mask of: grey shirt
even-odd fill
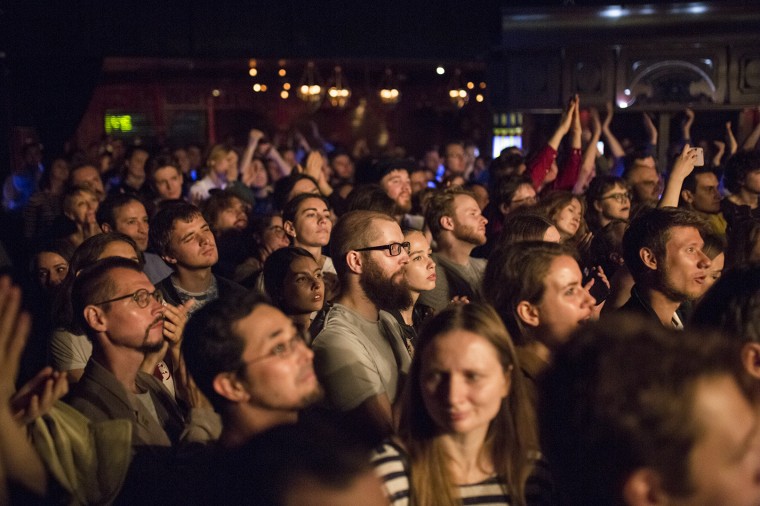
[[[326,317],[323,330],[318,334],[313,343],[315,370],[325,390],[328,401],[335,408],[341,411],[348,411],[356,408],[369,398],[385,393],[393,404],[398,394],[411,364],[411,358],[404,344],[400,326],[393,316],[381,310],[378,321],[370,321],[341,304],[335,304]]]
[[[418,302],[429,306],[437,312],[445,308],[454,296],[468,296],[471,302],[478,298],[487,262],[485,259],[470,257],[467,265],[460,265],[445,259],[441,255],[433,254],[432,256],[436,263],[436,285],[434,289],[421,293]],[[451,280],[457,280],[454,284]]]

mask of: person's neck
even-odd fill
[[[181,266],[177,266],[177,269],[173,275],[173,281],[184,290],[193,293],[201,293],[206,291],[213,283],[214,277],[210,267],[201,269],[187,269]]]
[[[484,428],[464,434],[447,434],[440,437],[445,453],[451,458],[449,468],[456,484],[460,485],[477,483],[489,477],[493,472],[492,462],[484,461],[487,457],[482,450],[485,441],[486,429]]]
[[[469,264],[470,260],[470,255],[475,245],[453,238],[448,238],[448,237],[439,243],[439,248],[436,252],[438,255],[455,264],[464,266]]]
[[[552,354],[550,348],[543,343],[536,339],[534,339],[528,344],[524,345],[524,348],[529,351],[548,364],[551,360]]]
[[[125,388],[128,392],[135,393],[141,393],[136,385],[136,376],[145,357],[144,353],[131,349],[120,348],[106,349],[96,346],[93,351],[92,358],[113,375]]]
[[[303,313],[301,314],[290,314],[289,316],[293,321],[296,326],[300,329],[308,330],[311,323],[311,313]]]
[[[300,247],[308,251],[314,258],[317,262],[321,268],[324,264],[325,259],[322,254],[322,246],[317,246],[311,245],[301,244],[294,240],[294,246]]]
[[[143,184],[145,180],[145,175],[142,176],[128,172],[127,173],[124,179],[124,184],[136,190],[139,190]]]
[[[419,299],[420,293],[412,290],[410,291],[412,298],[412,304],[407,308],[399,311],[406,325],[413,325],[413,315],[414,307],[418,299]]]
[[[50,185],[48,189],[48,193],[54,195],[58,195],[62,194],[65,188],[66,182],[65,180],[60,180],[54,179],[50,181]]]
[[[640,294],[650,305],[657,315],[659,320],[665,327],[673,327],[672,319],[675,312],[681,304],[681,301],[674,301],[662,292],[654,288],[648,287],[641,287]]]
[[[379,318],[379,310],[375,304],[369,299],[362,288],[358,285],[358,281],[354,281],[354,284],[349,284],[341,296],[335,301],[357,313],[369,321],[377,321]]]
[[[758,204],[758,199],[759,195],[756,193],[748,191],[746,188],[742,187],[737,193],[731,196],[731,200],[735,203],[739,205],[746,205],[753,209],[757,208]]]
[[[219,439],[219,444],[225,448],[233,448],[241,446],[257,435],[271,428],[282,425],[298,423],[298,411],[271,411],[254,408],[246,404],[238,404],[226,411],[223,416],[223,429]]]
[[[212,182],[213,182],[216,187],[220,187],[227,183],[227,177],[223,175],[217,173],[213,170],[211,170],[208,175],[208,176]]]

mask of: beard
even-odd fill
[[[164,344],[164,340],[163,338],[154,343],[149,342],[151,332],[155,324],[164,319],[163,315],[161,315],[155,319],[146,330],[144,336],[143,342],[139,349],[142,353],[147,354],[157,353],[163,348]]]
[[[673,286],[672,285],[669,280],[669,273],[667,269],[663,267],[663,269],[655,271],[655,286],[657,290],[663,293],[666,297],[672,301],[682,303],[687,301],[694,300],[703,295],[699,293],[687,293]]]
[[[406,309],[412,305],[412,295],[402,269],[391,277],[386,277],[380,266],[368,258],[365,268],[359,280],[360,285],[369,299],[380,309],[388,311]],[[394,281],[394,278],[399,279],[399,281]]]
[[[479,232],[477,228],[469,225],[463,225],[455,222],[454,234],[457,239],[476,246],[480,246],[486,244],[486,237],[484,233]]]

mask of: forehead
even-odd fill
[[[566,255],[562,255],[553,259],[547,272],[545,279],[545,283],[547,287],[554,286],[558,287],[581,280],[581,274],[579,266],[575,259]]]
[[[101,259],[111,257],[121,257],[131,259],[137,256],[135,249],[129,244],[120,240],[114,241],[107,244],[97,259]]]
[[[382,219],[372,219],[367,228],[372,239],[371,242],[376,245],[387,244],[393,242],[403,242],[404,240],[403,234],[399,226],[395,221]]]
[[[87,180],[95,178],[99,178],[99,174],[96,168],[88,165],[89,166],[83,166],[77,169],[73,172],[71,176],[73,180]]]
[[[525,184],[520,184],[516,190],[514,195],[517,196],[536,195],[535,189],[528,183],[523,183]]]
[[[400,178],[403,179],[408,179],[409,175],[408,171],[404,169],[394,169],[387,174],[382,178],[381,183]]]
[[[64,258],[55,252],[44,251],[37,254],[37,264],[40,265],[40,264],[53,265],[67,262]]]
[[[678,247],[682,245],[695,243],[699,244],[703,244],[703,240],[697,228],[682,226],[677,226],[669,229],[668,233],[669,233],[668,239],[666,245],[669,246]]]
[[[328,210],[327,204],[320,198],[313,197],[304,199],[298,207],[298,211],[299,213],[307,209]]]
[[[499,362],[499,354],[497,349],[489,340],[477,333],[462,329],[455,329],[435,336],[430,344],[425,350],[424,356],[429,360],[423,360],[423,364],[433,361],[441,365],[445,363],[453,365],[478,367],[483,366],[486,361],[492,364]]]
[[[632,180],[640,181],[644,180],[657,179],[658,175],[657,171],[654,166],[643,164],[637,163],[631,170],[630,176]]]
[[[167,165],[159,168],[154,172],[154,178],[169,177],[176,175],[179,175],[179,169],[171,165]]]
[[[291,192],[293,195],[301,193],[313,193],[318,190],[316,184],[312,181],[308,179],[304,178],[299,180],[295,183]]]
[[[430,246],[426,238],[421,232],[416,231],[409,233],[404,237],[406,241],[410,242],[411,250],[426,250],[430,248]]]
[[[304,272],[302,271],[312,272],[320,267],[313,258],[304,256],[298,256],[290,263],[289,268],[291,272]]]
[[[117,219],[123,217],[131,216],[136,215],[147,215],[144,205],[140,201],[132,200],[127,203],[114,209],[114,214]]]
[[[458,144],[451,144],[446,146],[445,151],[446,155],[449,156],[457,154],[464,154],[464,147]]]
[[[604,191],[605,196],[607,194],[616,193],[622,191],[627,191],[627,188],[617,181],[613,186]]]
[[[134,291],[143,288],[153,291],[154,287],[150,282],[148,278],[144,273],[124,268],[117,268],[111,270],[109,273],[109,277],[113,282],[116,287],[116,292],[127,291]]]
[[[461,194],[455,196],[454,201],[454,206],[457,211],[462,210],[466,211],[475,208],[479,209],[479,207],[476,200],[469,195]]]
[[[192,216],[188,222],[183,219],[175,219],[173,223],[171,238],[180,238],[188,232],[201,228],[207,224],[204,218],[199,214]]]
[[[245,342],[245,347],[244,354],[249,350],[257,350],[265,346],[272,339],[278,335],[291,329],[293,325],[290,319],[278,309],[267,304],[258,304],[248,315],[235,323],[233,329]]]
[[[716,185],[717,187],[718,181],[717,176],[711,172],[706,172],[704,173],[700,173],[695,176],[696,180],[698,186],[711,186]]]

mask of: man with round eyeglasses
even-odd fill
[[[314,340],[315,368],[325,391],[329,406],[340,413],[368,442],[375,443],[392,432],[393,407],[402,386],[401,378],[407,373],[412,358],[398,321],[387,311],[403,309],[411,305],[411,294],[404,275],[409,259],[409,245],[395,219],[383,214],[369,211],[353,211],[343,215],[332,231],[331,254],[342,289],[341,294],[325,318],[324,327]]]
[[[303,335],[286,315],[272,305],[267,297],[252,291],[242,299],[219,299],[210,303],[193,315],[187,326],[183,346],[183,353],[190,373],[199,387],[222,417],[223,429],[219,441],[222,446],[228,448],[241,446],[255,436],[276,426],[297,423],[299,412],[322,399],[322,391],[313,368],[313,353],[308,347]]]
[[[222,428],[219,419],[184,375],[177,375],[175,382],[178,394],[187,401],[180,406],[158,379],[142,370],[147,355],[161,352],[164,347],[165,304],[161,292],[156,290],[136,263],[128,259],[112,257],[100,261],[82,270],[75,279],[72,291],[72,300],[75,322],[93,343],[93,352],[82,377],[70,395],[68,402],[93,421],[126,419],[132,422],[132,445],[138,447],[168,447],[186,443],[207,442],[217,438]]]

